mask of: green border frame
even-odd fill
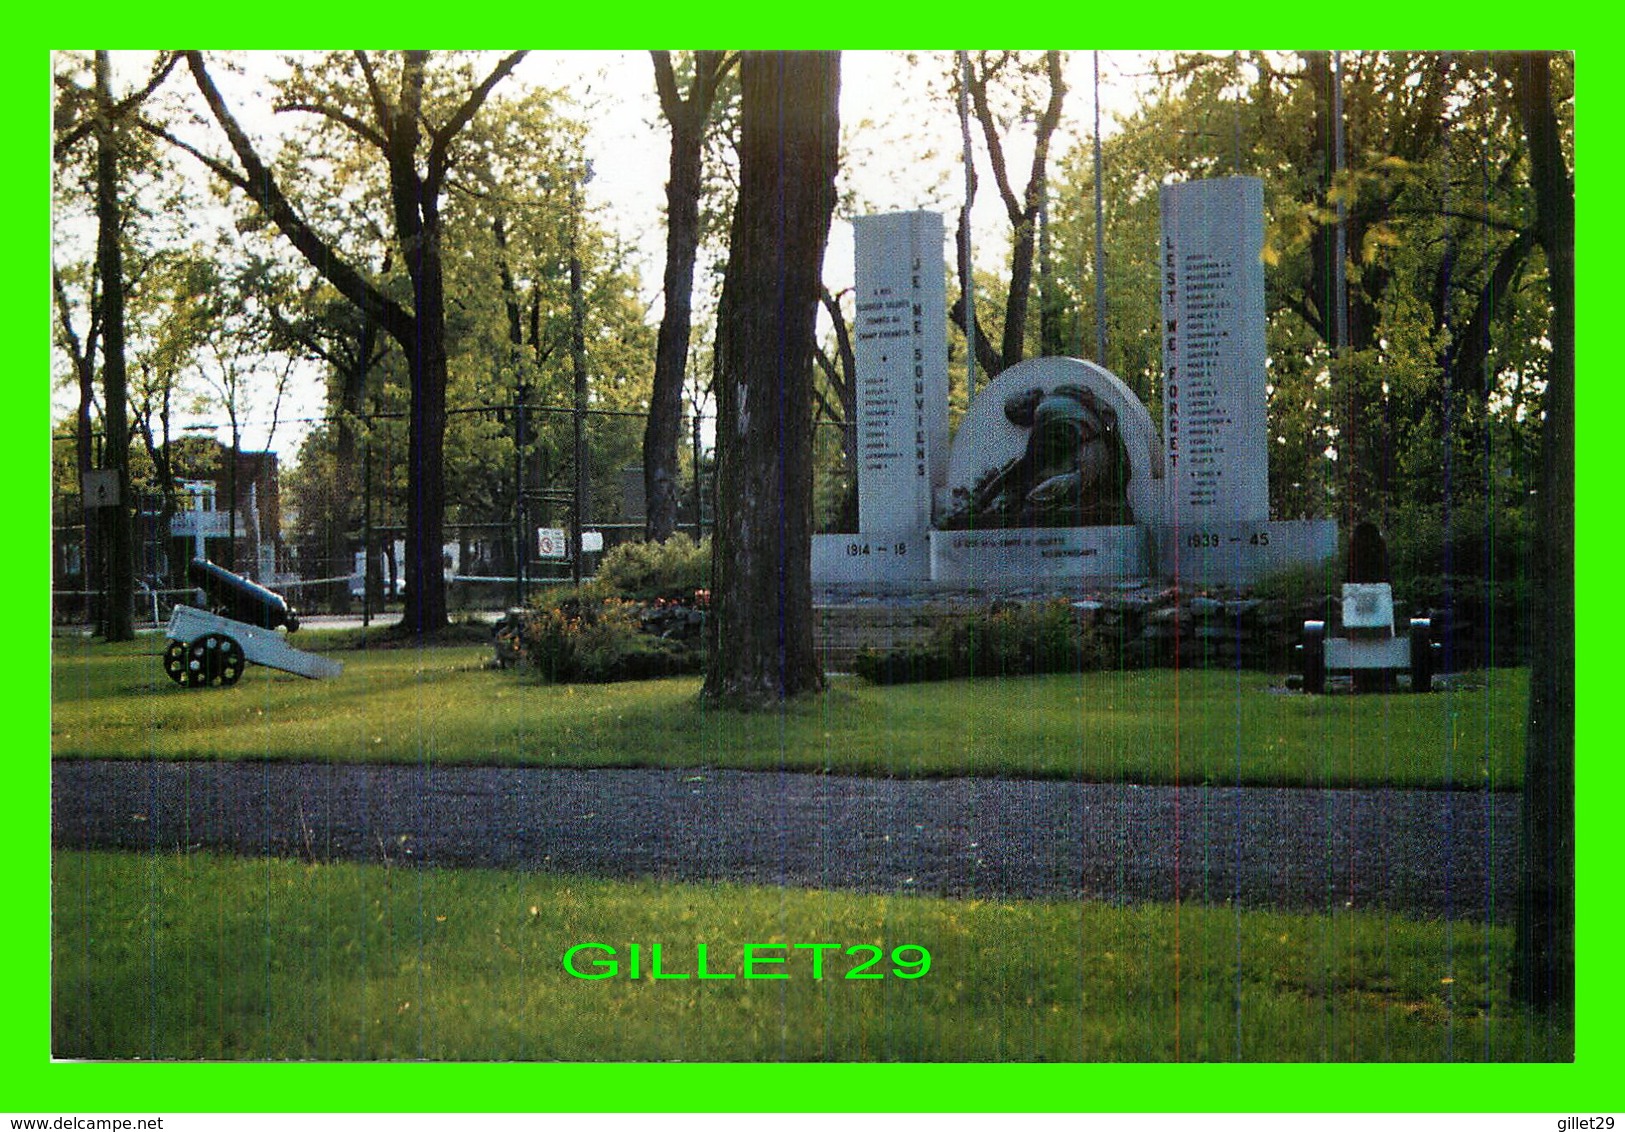
[[[1576,493],[1585,531],[1580,537],[1578,677],[1579,1012],[1573,1065],[1130,1065],[612,1065],[54,1064],[49,1061],[49,507],[46,385],[24,374],[22,409],[8,417],[0,464],[12,500],[4,622],[22,628],[2,661],[15,738],[3,762],[4,827],[13,833],[14,856],[4,866],[7,926],[1,946],[10,994],[0,1047],[8,1078],[3,1105],[9,1112],[412,1111],[1463,1111],[1605,1112],[1618,1109],[1620,986],[1611,961],[1622,941],[1615,866],[1619,772],[1606,702],[1616,602],[1605,600],[1612,539],[1599,486],[1611,480],[1605,424],[1619,394],[1605,379],[1581,384]],[[546,39],[588,48],[637,26],[645,39],[690,44],[713,26],[735,40],[837,47],[841,38],[879,46],[981,39],[1070,41],[1081,45],[1306,40],[1435,44],[1473,39],[1528,46],[1533,42],[1576,49],[1588,188],[1613,172],[1619,104],[1611,48],[1618,40],[1596,16],[1499,1],[1434,12],[1412,4],[1314,10],[1273,1],[1258,7],[1160,5],[1152,19],[1046,0],[1020,22],[1006,21],[1007,10],[915,2],[846,26],[818,7],[799,20],[771,8],[652,8],[595,26],[551,24],[547,9],[491,9],[480,39]],[[49,227],[48,51],[66,41],[99,39],[138,48],[161,27],[208,28],[210,40],[243,43],[367,40],[428,28],[428,38],[468,38],[466,10],[455,25],[420,0],[393,5],[212,8],[170,12],[97,4],[23,18],[70,20],[57,26],[18,27],[23,43],[1,71],[14,173],[0,182],[6,216],[23,218],[25,267],[6,273],[8,323],[29,349],[40,349],[47,308],[45,240]],[[1581,327],[1601,327],[1617,241],[1612,202],[1594,195],[1579,208]],[[1603,364],[1599,337],[1581,332],[1581,363]]]

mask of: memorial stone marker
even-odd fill
[[[882,535],[919,533],[931,526],[933,485],[942,481],[948,456],[946,314],[942,218],[926,211],[861,217],[855,221],[856,315],[853,336],[858,385],[859,501],[860,531]]]
[[[1232,177],[1164,185],[1160,191],[1161,224],[1160,273],[1164,349],[1163,434],[1168,475],[1167,523],[1158,534],[1158,572],[1165,576],[1206,582],[1245,583],[1289,567],[1327,561],[1336,555],[1336,526],[1328,520],[1269,522],[1267,400],[1267,361],[1263,251],[1263,183],[1256,178]]]
[[[859,533],[814,537],[813,572],[815,581],[860,584],[921,581],[929,578],[927,534],[931,526],[935,488],[945,479],[948,454],[948,393],[944,229],[941,215],[920,211],[861,217],[854,220],[856,315],[853,332],[857,376]]]
[[[853,337],[857,372],[859,533],[814,537],[814,583],[1003,585],[1158,575],[1203,583],[1246,583],[1286,567],[1324,562],[1336,555],[1336,526],[1331,521],[1269,521],[1262,183],[1249,177],[1165,186],[1159,260],[1165,369],[1162,433],[1128,385],[1095,363],[1065,358],[1036,358],[1007,369],[976,396],[949,448],[944,226],[939,215],[913,211],[854,220],[857,308]]]
[[[1266,358],[1263,262],[1263,185],[1256,179],[1237,177],[1166,185],[1161,188],[1161,282],[1164,357],[1163,430],[1171,497],[1170,521],[1177,525],[1202,522],[1263,521],[1269,518],[1266,406]]]

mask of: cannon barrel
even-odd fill
[[[290,632],[298,630],[297,616],[283,597],[249,580],[219,566],[201,559],[195,559],[188,565],[188,580],[201,589],[221,616],[267,629],[285,625]]]

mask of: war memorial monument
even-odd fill
[[[815,587],[878,590],[1052,588],[1162,578],[1183,586],[1243,586],[1292,567],[1327,563],[1337,555],[1337,527],[1332,520],[1274,520],[1269,516],[1262,181],[1238,177],[1165,185],[1161,190],[1160,284],[1163,361],[1160,431],[1145,405],[1123,381],[1096,363],[1073,358],[1039,357],[1011,367],[978,391],[950,440],[943,220],[933,212],[906,212],[858,218],[855,226],[859,531],[815,536],[812,566]]]

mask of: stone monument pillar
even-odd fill
[[[919,211],[862,217],[854,220],[856,315],[853,333],[858,385],[859,531],[882,535],[921,533],[931,527],[934,489],[945,480],[948,455],[946,313],[942,217],[936,213]]]
[[[1161,239],[1158,263],[1162,301],[1163,383],[1163,434],[1168,491],[1164,521],[1157,534],[1159,573],[1185,582],[1245,584],[1285,568],[1329,562],[1336,554],[1336,524],[1325,520],[1271,522],[1269,511],[1265,286],[1263,261],[1264,211],[1263,183],[1256,178],[1232,177],[1164,185],[1160,191]]]
[[[944,219],[937,213],[918,211],[861,217],[854,220],[856,314],[853,331],[856,379],[859,533],[815,537],[812,566],[815,581],[862,584],[923,581],[931,576],[927,535],[932,525],[934,497],[946,479],[949,447]]]
[[[1168,519],[1179,525],[1208,522],[1261,522],[1269,519],[1262,181],[1236,177],[1165,185],[1160,194],[1162,231],[1159,270],[1162,299],[1164,364],[1163,426],[1170,497]]]

